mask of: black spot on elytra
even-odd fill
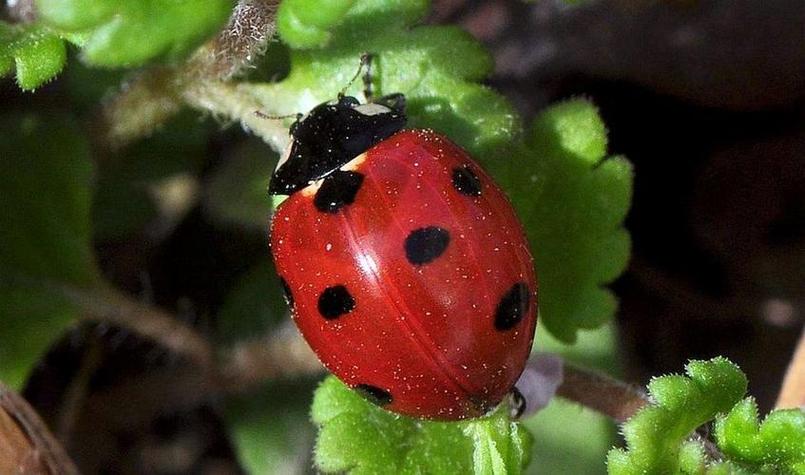
[[[293,296],[290,288],[287,282],[284,278],[280,277],[280,281],[282,288],[284,297],[288,306],[293,309],[294,301]]]
[[[525,283],[519,282],[512,286],[510,290],[502,297],[496,309],[494,325],[497,330],[504,331],[511,329],[522,320],[528,310],[530,299],[530,295],[528,287]]]
[[[452,178],[452,182],[455,189],[461,193],[470,196],[480,196],[482,191],[481,183],[478,177],[470,168],[471,167],[465,165],[453,169]]]
[[[320,313],[325,319],[332,320],[350,312],[355,308],[355,301],[344,285],[336,285],[325,289],[319,297],[318,304],[318,309]]]
[[[357,172],[336,170],[326,177],[314,197],[314,205],[320,212],[336,214],[342,207],[353,203],[357,194],[360,189],[364,179],[363,175]]]
[[[406,257],[411,264],[418,265],[429,263],[443,254],[450,242],[450,236],[447,230],[435,226],[431,226],[417,229],[411,232],[406,239],[404,245]]]
[[[366,399],[376,405],[383,406],[390,404],[393,400],[392,395],[387,391],[378,387],[366,384],[359,384],[353,388]]]

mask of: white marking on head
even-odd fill
[[[385,113],[391,112],[391,109],[385,106],[375,103],[368,103],[366,104],[360,104],[353,109],[364,115],[369,116]]]
[[[279,169],[283,164],[287,162],[290,156],[292,147],[295,140],[291,140],[291,141],[285,149],[282,156],[280,158],[275,168],[275,171]]]

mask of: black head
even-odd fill
[[[280,164],[273,174],[269,188],[269,194],[280,195],[289,195],[328,175],[381,141],[402,129],[406,124],[405,99],[401,93],[384,97],[375,102],[362,104],[354,97],[344,96],[333,102],[327,102],[319,105],[291,126],[292,141],[285,161]]]

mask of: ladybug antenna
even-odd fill
[[[367,52],[361,54],[359,66],[354,75],[344,88],[339,92],[338,97],[340,99],[346,95],[346,91],[361,75],[364,88],[363,92],[366,102],[373,102],[373,91],[372,82],[371,65],[374,55]]]
[[[254,114],[262,119],[271,120],[283,120],[289,118],[294,118],[298,121],[304,115],[300,113],[287,114],[283,115],[272,115],[266,114],[258,110],[254,110]]]
[[[295,121],[290,125],[289,132],[290,135],[293,136],[297,126],[302,118],[304,117],[304,114],[300,113],[280,115],[269,115],[262,112],[258,110],[254,110],[254,114],[262,119],[271,120],[281,120],[289,118],[295,118]]]

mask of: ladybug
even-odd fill
[[[277,208],[270,225],[270,248],[295,323],[323,364],[346,384],[380,407],[397,413],[426,419],[455,420],[482,416],[502,401],[520,376],[531,349],[537,317],[537,280],[524,232],[506,195],[467,153],[445,137],[429,129],[406,129],[405,97],[398,93],[365,103],[342,93],[337,100],[320,104],[292,125],[290,146],[271,178],[269,194],[289,196]]]

